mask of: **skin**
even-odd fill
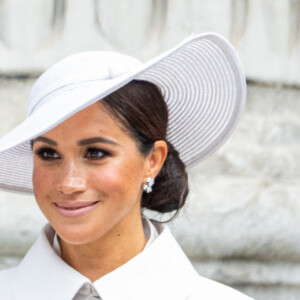
[[[35,197],[40,208],[57,233],[59,237],[63,260],[75,269],[93,281],[119,267],[142,251],[146,243],[142,225],[140,201],[142,193],[141,187],[149,176],[155,178],[162,166],[167,154],[167,144],[163,141],[156,141],[153,149],[146,157],[140,153],[135,142],[129,135],[112,117],[101,104],[95,103],[71,117],[53,129],[34,140],[33,149],[34,164],[33,175],[33,182]],[[55,203],[62,201],[98,201],[94,208],[83,216],[73,217],[65,217],[58,213]],[[95,137],[101,137],[102,141],[90,141],[86,140]]]

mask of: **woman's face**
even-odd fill
[[[147,176],[150,164],[148,156],[144,157],[139,151],[135,142],[98,102],[81,111],[46,133],[34,140],[33,149],[34,162],[33,179],[34,192],[38,204],[44,214],[61,238],[71,244],[79,244],[88,243],[100,238],[117,226],[126,226],[130,222],[135,222],[140,217],[140,209],[141,187]]]

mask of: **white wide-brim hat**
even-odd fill
[[[50,130],[74,114],[108,95],[134,79],[146,80],[158,85],[161,89],[169,110],[169,122],[167,138],[178,150],[181,158],[186,165],[190,166],[204,159],[217,150],[228,138],[236,126],[244,107],[246,95],[245,77],[238,57],[230,43],[218,35],[209,33],[190,36],[174,48],[145,63],[139,61],[129,56],[117,53],[104,51],[96,51],[84,52],[72,55],[58,62],[41,75],[34,85],[30,93],[27,118],[13,130],[0,139],[0,188],[14,192],[33,193],[32,179],[33,159],[30,140]]]

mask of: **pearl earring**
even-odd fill
[[[148,177],[147,178],[147,184],[143,184],[142,188],[143,190],[144,191],[148,193],[152,192],[152,186],[153,186],[155,181],[154,178]]]

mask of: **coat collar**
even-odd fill
[[[157,293],[163,300],[185,299],[196,283],[198,276],[191,264],[175,240],[170,231],[165,225],[156,224],[159,235],[151,245],[132,259],[117,269],[95,281],[93,285],[103,300],[124,299],[124,300],[141,299],[147,300],[157,299]],[[31,299],[58,300],[71,300],[82,286],[87,286],[91,284],[90,280],[69,266],[56,254],[51,245],[54,235],[54,230],[48,223],[17,269],[13,284],[13,292],[16,299],[33,300]]]
[[[61,300],[71,300],[77,292],[77,290],[89,280],[67,264],[55,253],[50,243],[53,239],[55,233],[50,224],[46,224],[38,238],[26,255],[16,270],[15,280],[12,284],[13,293],[16,299],[22,299],[26,300],[33,299],[41,299],[48,300],[52,299]]]
[[[172,235],[168,227],[156,224],[159,234],[155,241],[146,249],[131,260],[117,269],[94,282],[96,288],[103,300],[124,299],[128,300],[137,299],[149,300],[158,299],[158,294],[160,299],[168,300],[181,299],[185,299],[195,285],[198,278],[198,275]]]

